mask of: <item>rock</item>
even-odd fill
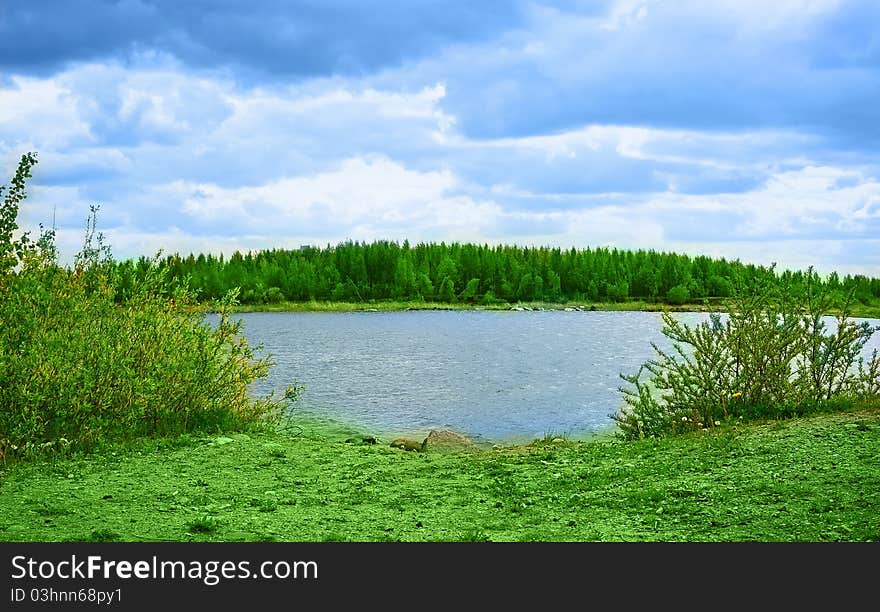
[[[424,441],[424,450],[439,451],[471,451],[478,450],[477,445],[471,440],[463,435],[448,429],[432,429]]]
[[[595,311],[597,310],[595,306],[596,305],[591,305],[589,310],[591,311]]]
[[[422,452],[425,448],[425,441],[419,442],[411,439],[403,438],[394,439],[390,444],[391,447],[400,448],[404,450]]]

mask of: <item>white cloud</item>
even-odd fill
[[[54,79],[38,79],[13,76],[9,86],[0,88],[0,142],[8,149],[14,149],[23,153],[25,148],[44,150],[54,150],[71,145],[89,137],[89,127],[79,114],[76,107],[76,95],[68,88]]]
[[[234,110],[213,137],[216,145],[223,140],[244,141],[255,138],[265,139],[283,146],[283,139],[293,137],[292,144],[319,151],[322,147],[334,153],[352,146],[371,146],[378,151],[380,142],[393,144],[397,138],[410,139],[416,137],[426,142],[449,131],[455,119],[441,110],[438,104],[445,94],[444,84],[438,83],[413,92],[387,91],[345,83],[330,83],[323,89],[293,87],[273,90],[238,91],[226,98]],[[392,126],[406,130],[397,136]]]
[[[616,31],[621,29],[630,28],[636,25],[647,17],[651,2],[643,0],[619,0],[612,4],[607,17],[600,25],[601,30]]]
[[[742,194],[721,196],[720,200],[726,208],[742,212],[745,221],[733,230],[742,235],[754,238],[780,234],[813,236],[817,233],[844,232],[857,235],[869,229],[865,222],[870,215],[863,214],[880,198],[880,182],[854,170],[831,167],[817,167],[809,166],[802,169],[776,174],[761,188],[755,191]]]
[[[331,170],[308,176],[286,178],[261,185],[228,189],[216,185],[179,182],[166,186],[168,194],[176,193],[183,202],[183,212],[200,225],[233,224],[246,232],[282,235],[309,228],[311,232],[321,232],[323,228],[332,228],[337,238],[380,238],[390,236],[415,238],[421,234],[442,237],[444,232],[474,235],[501,212],[496,203],[479,201],[454,193],[460,184],[449,170],[419,172],[381,156],[347,159]]]

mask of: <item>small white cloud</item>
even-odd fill
[[[726,198],[728,204],[748,212],[747,221],[738,229],[747,235],[755,237],[779,232],[796,235],[809,227],[810,233],[832,229],[857,234],[865,228],[865,216],[859,214],[868,203],[880,197],[880,182],[852,170],[833,167],[819,167],[809,166],[800,170],[781,173],[773,176],[760,190],[737,197],[730,196]],[[846,187],[838,187],[838,181],[843,178],[858,180]]]
[[[600,23],[600,28],[607,31],[615,31],[630,28],[642,21],[647,17],[649,11],[648,7],[651,2],[647,0],[619,0],[613,3],[605,20]]]
[[[75,93],[55,79],[36,79],[13,76],[9,87],[0,87],[0,142],[5,142],[7,147],[19,149],[22,144],[27,144],[33,150],[55,150],[81,142],[90,136],[89,127],[78,112]]]

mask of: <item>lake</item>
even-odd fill
[[[304,313],[241,313],[245,335],[251,344],[263,344],[262,356],[270,353],[275,363],[268,378],[255,384],[253,391],[259,395],[282,389],[296,381],[306,387],[294,410],[344,421],[367,433],[388,437],[400,435],[423,436],[432,428],[446,427],[486,442],[526,442],[552,434],[581,437],[613,429],[612,415],[622,403],[620,372],[633,373],[654,354],[651,342],[670,346],[661,332],[661,314],[645,312],[487,311],[406,311],[396,312]],[[695,324],[708,316],[702,313],[682,313],[675,315]],[[865,352],[880,347],[880,334],[875,334]]]

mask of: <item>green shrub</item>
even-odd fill
[[[485,305],[491,305],[496,304],[501,302],[495,295],[492,291],[488,291],[482,296],[481,303]]]
[[[686,303],[690,297],[690,293],[688,287],[685,285],[681,284],[673,287],[667,292],[666,300],[669,304],[678,305]]]
[[[285,297],[281,289],[274,286],[269,288],[266,292],[265,297],[265,302],[269,304],[276,304],[284,301]]]
[[[631,386],[622,388],[624,407],[613,416],[625,438],[659,437],[684,431],[709,428],[731,418],[781,418],[845,408],[861,402],[880,399],[880,364],[876,351],[866,364],[860,353],[876,329],[864,322],[858,324],[850,318],[851,297],[838,304],[828,285],[824,286],[811,268],[800,286],[777,282],[770,267],[735,289],[733,298],[727,301],[728,318],[723,322],[720,314],[711,314],[708,320],[691,327],[666,311],[662,313],[664,335],[671,340],[672,349],[664,350],[653,344],[656,355],[632,375],[620,374]],[[824,317],[830,310],[838,310],[834,332],[828,330]]]
[[[19,202],[24,199],[24,181],[37,158],[24,155],[0,214],[0,458],[26,456],[41,448],[71,447],[85,450],[100,442],[124,440],[142,436],[178,434],[190,431],[216,431],[237,429],[270,422],[280,416],[286,401],[271,397],[255,398],[248,393],[252,382],[267,375],[271,361],[258,358],[241,334],[241,322],[230,318],[228,307],[234,303],[235,293],[227,295],[213,326],[184,285],[168,294],[166,278],[154,260],[123,299],[117,299],[110,251],[96,230],[96,207],[91,211],[82,250],[68,269],[57,264],[52,232],[43,232],[35,243],[26,235],[13,238]]]

